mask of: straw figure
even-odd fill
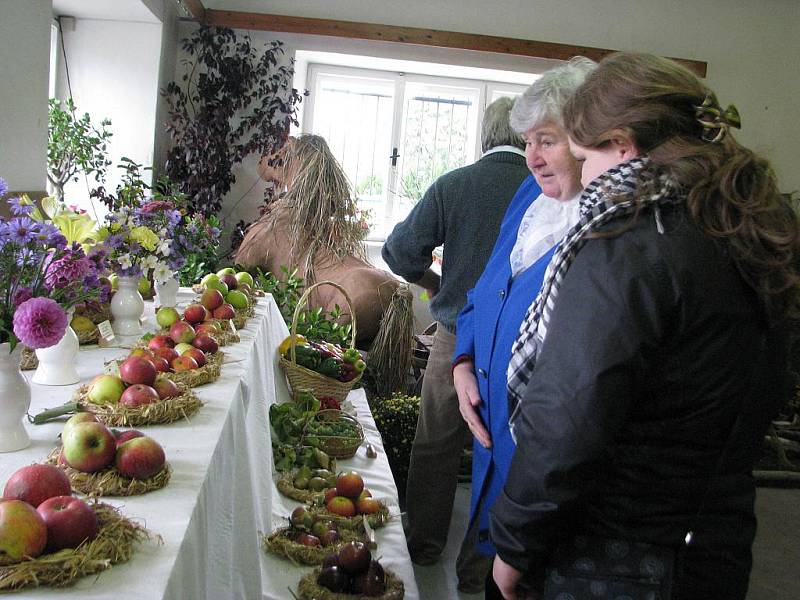
[[[357,319],[357,346],[367,349],[377,333],[381,319],[399,283],[391,274],[373,267],[366,261],[362,244],[363,230],[358,221],[357,207],[345,174],[323,138],[315,135],[303,135],[290,141],[275,157],[265,157],[258,167],[262,178],[276,181],[279,186],[286,185],[288,191],[271,205],[262,217],[248,229],[235,257],[235,262],[247,267],[258,266],[282,278],[281,266],[298,267],[298,275],[309,285],[321,281],[332,281],[342,286],[351,298]],[[337,304],[346,311],[346,302],[341,293],[331,286],[320,286],[310,295],[310,306],[331,310]],[[275,167],[272,162],[282,163]]]

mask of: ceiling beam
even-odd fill
[[[574,56],[584,56],[597,61],[616,50],[574,45],[428,29],[326,19],[299,17],[247,12],[209,9],[204,11],[206,24],[243,29],[318,35],[461,49],[550,59],[567,60]],[[687,59],[672,58],[704,78],[707,70],[707,62]]]
[[[192,17],[202,24],[205,22],[207,11],[202,2],[202,0],[181,0],[186,9],[188,10]]]

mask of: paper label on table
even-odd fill
[[[120,377],[119,365],[117,360],[113,360],[104,364],[104,373],[117,377]]]
[[[113,329],[109,320],[106,320],[97,325],[100,336],[100,342],[104,343],[104,345],[109,345],[115,341],[115,335]]]
[[[237,333],[236,327],[234,325],[233,320],[229,319],[230,320],[227,320],[229,332],[233,334]]]

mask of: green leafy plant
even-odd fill
[[[49,102],[47,166],[48,179],[54,190],[56,199],[62,201],[64,196],[63,187],[69,180],[78,181],[77,174],[81,171],[88,176],[92,175],[97,183],[104,178],[107,167],[111,164],[107,157],[107,144],[112,133],[105,128],[111,124],[111,120],[102,119],[99,129],[92,125],[88,112],[79,118],[75,115],[76,108],[71,98],[65,101],[66,110],[62,109],[60,100],[52,98]]]

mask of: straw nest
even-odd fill
[[[283,495],[301,502],[306,503],[324,498],[324,491],[316,491],[305,489],[296,488],[293,483],[293,478],[291,473],[279,478],[276,483],[277,488]]]
[[[10,591],[40,586],[61,587],[72,585],[80,578],[101,572],[116,564],[126,562],[132,557],[134,544],[150,539],[150,532],[146,529],[121,515],[117,509],[104,503],[89,504],[97,515],[99,523],[99,531],[95,539],[83,544],[76,549],[66,549],[0,568],[0,591]]]
[[[73,489],[83,494],[97,497],[104,496],[129,496],[140,495],[163,488],[169,482],[171,475],[171,468],[167,462],[156,475],[144,480],[132,479],[122,476],[113,465],[95,473],[85,473],[59,463],[61,448],[55,448],[48,456],[46,462],[58,466],[67,474]]]
[[[216,381],[220,375],[224,357],[223,352],[217,352],[213,354],[206,355],[206,364],[200,368],[184,371],[163,373],[163,376],[171,380],[177,384],[189,387],[195,387]]]
[[[74,394],[73,399],[80,404],[81,409],[93,413],[102,422],[113,427],[131,427],[171,423],[183,419],[187,419],[199,410],[203,403],[190,389],[188,385],[178,383],[182,393],[178,396],[136,407],[130,407],[119,404],[98,405],[91,402],[87,396],[89,385],[83,385]]]
[[[385,569],[385,580],[386,588],[383,594],[376,596],[368,596],[357,594],[350,594],[333,592],[317,584],[317,579],[319,576],[321,569],[317,568],[310,573],[303,577],[298,584],[299,597],[304,600],[401,600],[404,596],[404,586],[402,581],[390,571]]]
[[[234,325],[237,329],[241,329],[245,327],[247,320],[255,315],[255,311],[254,306],[251,305],[244,309],[235,309],[236,316],[232,320]]]
[[[35,370],[38,366],[38,360],[35,354],[34,350],[26,346],[23,346],[20,355],[20,370]]]
[[[340,541],[333,545],[312,547],[295,542],[293,536],[300,532],[289,527],[283,527],[268,535],[261,534],[262,547],[265,551],[288,559],[296,564],[313,565],[320,565],[326,556],[337,551],[346,543],[352,541],[366,542],[364,536],[353,530],[343,529],[339,530]]]
[[[110,321],[112,318],[110,307],[110,302],[103,303],[94,302],[82,305],[75,306],[75,316],[84,316],[88,318],[95,324],[99,324],[105,321]]]
[[[384,526],[388,521],[390,517],[388,508],[384,502],[379,500],[380,508],[377,513],[362,515],[356,515],[352,517],[344,517],[327,511],[326,507],[310,507],[309,512],[316,518],[321,518],[332,521],[341,527],[358,530],[363,528],[363,520],[366,516],[367,521],[372,528],[378,528]]]

